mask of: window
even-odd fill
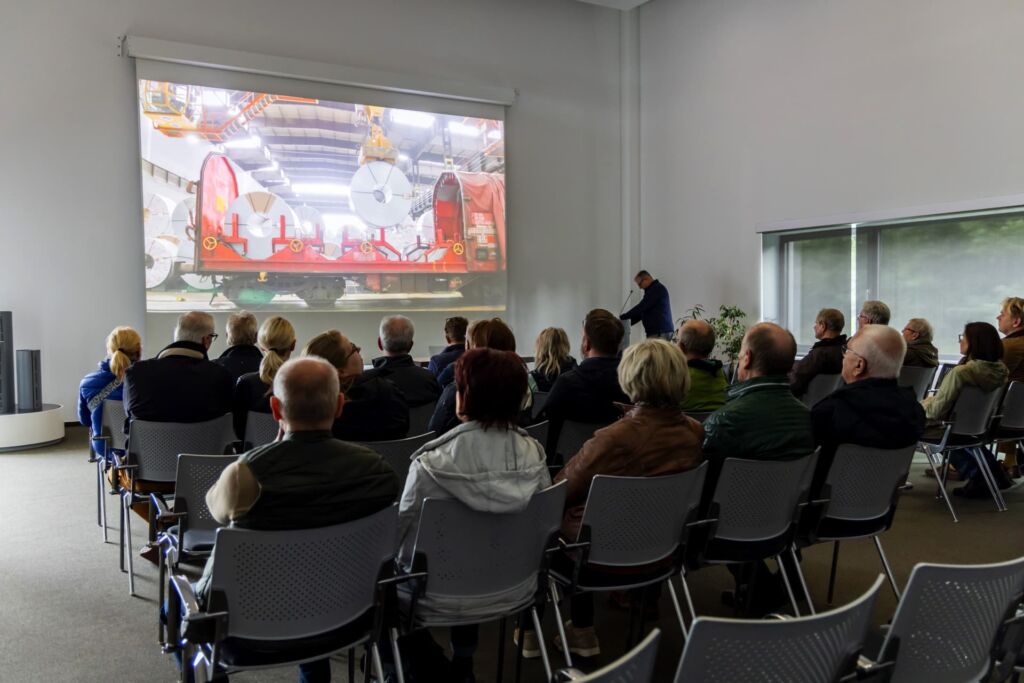
[[[910,317],[926,317],[935,329],[934,342],[943,356],[958,356],[957,336],[967,322],[982,321],[994,324],[1001,300],[1007,296],[1024,296],[1024,207],[1017,206],[1006,209],[947,214],[763,233],[763,318],[778,321],[793,331],[802,349],[814,343],[813,327],[817,311],[826,306],[844,311],[847,335],[855,329],[857,312],[864,301],[874,299],[885,301],[892,311],[891,325],[900,329]]]

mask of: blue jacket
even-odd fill
[[[115,375],[111,372],[108,359],[104,359],[98,365],[98,369],[84,377],[80,383],[78,411],[81,424],[91,426],[91,434],[99,434],[101,430],[103,405],[101,400],[91,411],[88,403],[116,379]],[[115,387],[106,395],[106,399],[123,400],[123,382],[118,381]],[[94,452],[101,455],[103,450],[103,441],[93,440],[92,445]]]
[[[460,342],[448,346],[442,351],[432,356],[429,362],[428,369],[440,382],[440,377],[442,373],[447,367],[455,362],[465,351],[465,342]]]
[[[628,320],[631,325],[641,321],[645,332],[648,336],[673,332],[673,322],[668,291],[664,285],[658,280],[654,280],[644,291],[642,300],[635,306],[620,316],[621,320]]]

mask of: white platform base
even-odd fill
[[[24,450],[46,446],[63,441],[65,433],[61,404],[43,404],[42,410],[35,412],[0,414],[0,451]]]

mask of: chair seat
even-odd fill
[[[188,529],[185,533],[181,546],[182,550],[186,553],[208,553],[213,549],[216,537],[216,530],[210,530],[202,529],[198,530],[192,529]],[[166,533],[176,540],[179,532],[179,527],[175,525],[167,529]]]
[[[946,443],[946,448],[963,448],[981,446],[984,442],[983,437],[979,436],[954,434],[951,433]],[[941,437],[935,437],[928,435],[921,437],[921,442],[929,445],[936,446],[941,443]]]
[[[658,583],[678,574],[680,570],[671,557],[663,561],[639,567],[619,567],[599,565],[591,563],[584,564],[581,568],[576,586],[578,590],[586,592],[614,590],[624,590]],[[570,585],[572,581],[573,559],[564,553],[559,553],[554,558],[548,574],[560,584]]]
[[[220,644],[218,664],[229,671],[269,667],[313,661],[364,643],[368,640],[373,624],[373,611],[369,610],[357,619],[329,632],[292,640],[279,640],[267,641],[229,637]]]
[[[800,547],[805,547],[821,541],[846,540],[871,537],[883,532],[888,528],[888,516],[865,520],[849,520],[826,517],[820,520],[813,539],[805,537],[799,538],[797,542]]]
[[[997,441],[1011,441],[1024,440],[1024,429],[998,428],[992,436],[992,440]]]
[[[752,562],[775,556],[785,551],[788,547],[792,535],[788,533],[778,537],[758,542],[739,541],[717,538],[707,544],[700,556],[700,564],[726,564]]]

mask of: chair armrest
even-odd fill
[[[555,551],[570,551],[590,547],[591,543],[590,541],[569,542],[559,536],[558,541],[558,546],[547,549],[546,552],[549,553]]]
[[[713,525],[718,523],[718,518],[706,518],[687,523],[685,526],[688,529],[698,528],[700,527]]]
[[[566,683],[568,682],[582,680],[586,678],[586,674],[583,672],[575,668],[564,668],[556,671],[554,675],[554,679],[555,683]]]
[[[155,509],[155,521],[167,521],[179,519],[188,515],[184,512],[175,512],[169,509],[162,493],[151,493],[149,497],[151,506]]]
[[[224,611],[214,612],[206,612],[201,609],[192,585],[184,575],[170,575],[169,583],[177,599],[168,601],[170,605],[180,604],[184,613],[180,628],[183,639],[193,643],[206,643],[218,641],[226,630],[228,612]]]
[[[428,578],[428,573],[424,571],[419,572],[415,572],[399,574],[388,578],[378,580],[378,585],[381,586],[395,585],[415,580],[424,579]]]
[[[113,455],[114,463],[114,469],[117,471],[132,470],[137,469],[138,465],[126,464],[127,458],[127,452],[122,455],[115,452]]]
[[[860,655],[857,662],[856,669],[851,680],[870,680],[876,678],[880,678],[883,680],[888,680],[895,665],[895,660],[877,662],[863,655]]]

